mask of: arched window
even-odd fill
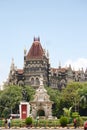
[[[39,79],[37,77],[36,80],[36,85],[40,85]]]
[[[34,78],[31,78],[31,85],[35,84],[34,83]]]

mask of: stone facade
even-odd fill
[[[69,67],[62,68],[60,64],[59,64],[58,68],[51,68],[50,66],[49,59],[49,55],[48,51],[45,51],[42,47],[40,42],[40,38],[34,38],[34,40],[30,49],[27,54],[26,48],[24,51],[24,65],[23,69],[18,69],[15,66],[13,59],[12,62],[11,66],[10,71],[7,82],[5,83],[10,84],[26,85],[30,85],[35,88],[38,88],[38,86],[40,83],[40,75],[43,75],[43,81],[44,85],[45,85],[49,86],[53,88],[60,89],[60,90],[65,87],[68,82],[73,81],[79,82],[83,82],[87,81],[87,69],[84,73],[83,69],[81,70],[76,71],[71,68],[71,64]]]
[[[50,98],[48,94],[47,95],[47,91],[44,87],[43,82],[43,76],[41,76],[40,81],[40,85],[38,89],[37,88],[36,93],[34,97],[34,100],[30,102],[31,108],[32,106],[32,110],[31,114],[33,118],[36,118],[38,116],[43,116],[47,118],[52,118],[52,103],[54,102],[50,101],[49,97]]]

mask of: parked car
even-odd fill
[[[87,130],[87,120],[84,124],[84,130]]]

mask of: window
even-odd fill
[[[39,79],[37,77],[36,80],[36,85],[40,85]]]
[[[31,78],[31,85],[35,84],[34,83],[34,78]]]

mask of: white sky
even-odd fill
[[[42,46],[49,51],[50,57],[50,62],[52,67],[58,67],[59,62],[61,62],[61,65],[64,66],[71,63],[72,68],[79,69],[83,67],[85,69],[87,66],[87,0],[42,0],[44,1],[38,0],[1,0],[0,3],[0,75],[0,84],[4,81],[5,81],[9,73],[11,61],[12,58],[14,58],[15,64],[18,68],[23,68],[23,53],[25,46],[28,51],[31,46],[33,41],[34,36],[38,37],[39,36],[40,37]]]

